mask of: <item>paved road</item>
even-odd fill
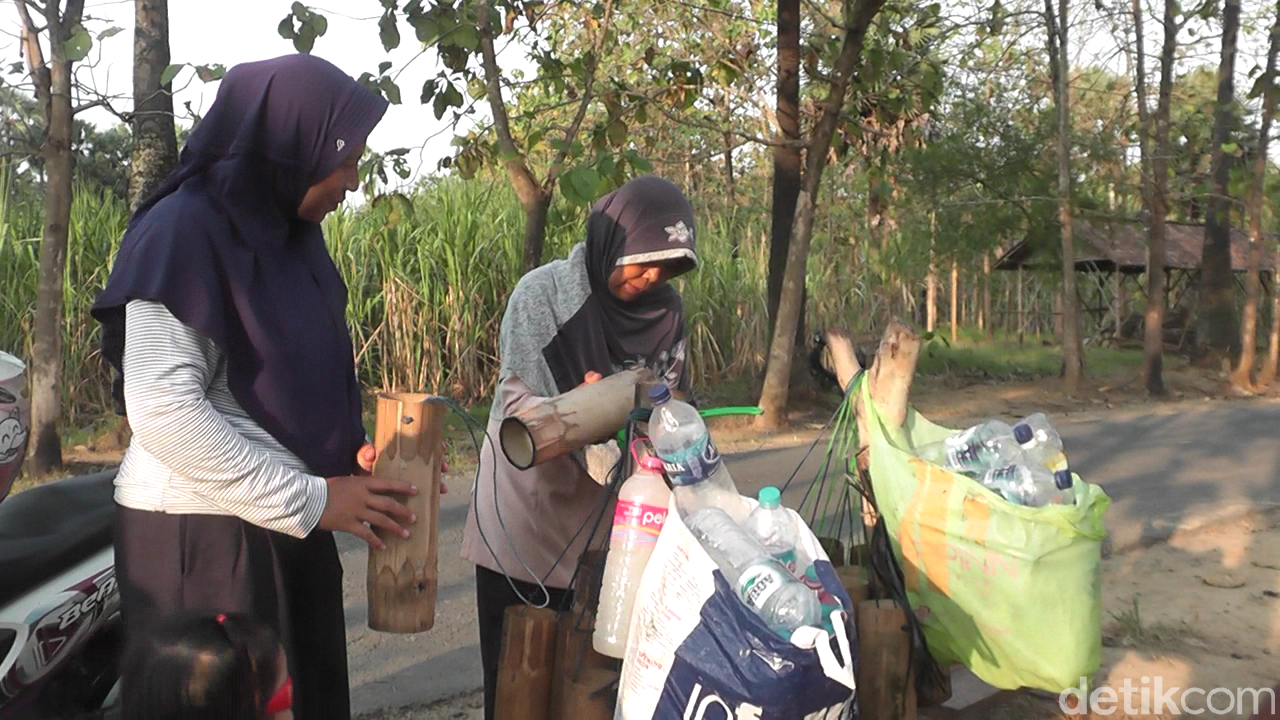
[[[1185,404],[1066,418],[1059,425],[1074,469],[1089,481],[1102,485],[1115,501],[1107,521],[1117,546],[1126,546],[1159,533],[1161,526],[1237,503],[1280,501],[1280,445],[1275,437],[1280,425],[1280,403]],[[481,684],[474,613],[472,567],[458,558],[468,487],[457,483],[443,500],[440,565],[440,591],[435,629],[417,636],[401,636],[370,632],[366,627],[365,581],[367,556],[363,545],[344,535],[340,539],[347,576],[347,614],[353,709],[358,713],[377,708],[416,705],[476,689]],[[749,493],[766,484],[782,485],[802,461],[807,447],[741,453],[728,458],[743,493]],[[820,468],[817,450],[802,467],[784,501],[795,508]]]

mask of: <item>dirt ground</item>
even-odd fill
[[[1094,680],[1094,688],[1112,688],[1117,695],[1107,698],[1104,690],[1092,716],[1062,712],[1058,701],[1024,692],[1001,693],[960,713],[929,709],[923,716],[937,720],[1055,720],[1072,717],[1113,718],[1124,720],[1163,720],[1197,714],[1217,718],[1250,718],[1254,712],[1254,690],[1264,710],[1271,710],[1271,689],[1280,683],[1280,531],[1280,514],[1269,512],[1171,539],[1168,543],[1106,559],[1103,566],[1104,648],[1102,668]],[[1171,703],[1157,708],[1157,694],[1171,699]],[[1126,704],[1125,685],[1134,688]],[[1148,688],[1145,707],[1140,689]],[[1159,684],[1160,693],[1149,692]]]

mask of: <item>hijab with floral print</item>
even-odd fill
[[[607,375],[643,365],[652,369],[672,387],[688,393],[687,340],[681,297],[675,288],[665,283],[627,302],[609,292],[609,278],[616,267],[632,264],[665,264],[671,266],[670,279],[697,268],[696,235],[693,206],[677,185],[655,175],[635,178],[597,201],[589,214],[586,240],[574,248],[567,259],[553,261],[525,275],[513,293],[504,323],[501,354],[502,376],[518,375],[537,393],[566,392],[581,384],[588,371]]]

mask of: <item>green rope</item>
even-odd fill
[[[758,416],[763,414],[762,408],[755,406],[729,406],[727,407],[711,408],[699,410],[699,415],[704,419],[709,419],[733,416]],[[647,421],[649,409],[638,409],[632,413],[632,420]],[[617,433],[616,440],[621,447],[625,442],[626,428]]]

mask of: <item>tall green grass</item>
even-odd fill
[[[509,184],[501,180],[443,178],[427,181],[404,203],[383,203],[330,215],[325,228],[335,262],[349,286],[349,313],[361,380],[369,389],[420,389],[445,394],[467,404],[482,401],[491,394],[497,369],[499,328],[508,295],[521,276],[524,214]],[[752,393],[764,369],[769,329],[765,310],[769,222],[768,199],[748,200],[730,208],[719,195],[697,195],[699,270],[675,280],[684,297],[691,342],[690,360],[695,387],[737,387]],[[64,402],[68,421],[80,427],[109,412],[109,376],[97,353],[99,330],[87,311],[104,284],[128,218],[126,206],[113,197],[83,186],[75,193],[66,279]],[[814,329],[838,324],[862,333],[873,332],[892,315],[909,313],[924,279],[901,281],[916,274],[899,268],[885,274],[853,230],[863,223],[855,206],[823,207],[809,264],[807,322]],[[9,202],[0,199],[0,348],[23,354],[29,353],[42,217],[38,197]],[[585,211],[556,200],[551,209],[544,260],[562,257],[584,237]]]
[[[77,186],[72,205],[66,269],[63,287],[65,301],[63,314],[64,378],[62,389],[64,415],[71,424],[81,424],[99,417],[110,408],[109,375],[98,357],[98,328],[88,313],[97,293],[105,284],[110,266],[129,218],[127,206],[111,194],[86,186]],[[30,357],[39,261],[39,249],[43,226],[43,208],[32,200],[14,202],[9,192],[0,192],[0,348],[23,357]]]

